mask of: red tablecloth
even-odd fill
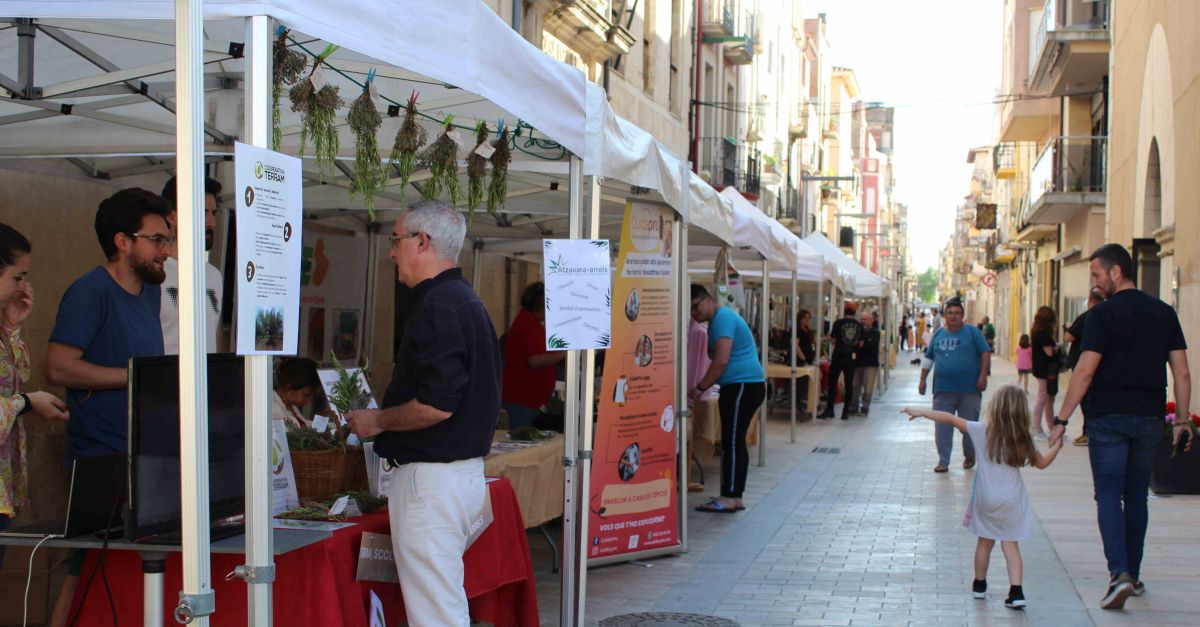
[[[397,624],[405,619],[399,584],[356,581],[358,553],[362,532],[389,533],[387,512],[381,511],[350,520],[359,524],[337,531],[325,541],[275,558],[276,578],[273,597],[274,621],[278,626],[367,627],[371,589],[382,599],[388,624]],[[539,624],[535,585],[525,529],[513,489],[507,478],[489,482],[494,521],[465,554],[465,585],[473,618],[500,626],[534,626]],[[141,625],[143,587],[140,560],[134,551],[111,550],[106,558],[106,572],[121,625]],[[210,617],[212,626],[245,626],[247,621],[246,585],[239,579],[225,581],[225,575],[244,562],[244,555],[213,555],[211,570],[218,611]],[[111,626],[111,615],[102,581],[97,575],[83,604],[79,625]],[[168,557],[165,581],[164,616],[170,617],[181,589],[181,555],[175,552]],[[99,551],[90,551],[83,573],[75,602],[79,607],[85,582],[96,565]]]

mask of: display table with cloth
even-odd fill
[[[547,440],[522,448],[501,451],[497,448],[506,444],[517,445],[509,441],[507,431],[497,430],[494,437],[493,452],[485,458],[485,475],[492,477],[505,477],[511,482],[526,528],[533,528],[563,516],[564,476],[562,462],[564,451],[564,435],[558,434]]]
[[[819,382],[818,367],[811,365],[806,366],[796,366],[795,373],[795,379],[808,378],[808,389],[805,410],[809,415],[815,415],[819,396]],[[789,379],[793,378],[791,367],[786,364],[768,363],[766,376],[771,379]]]
[[[386,509],[348,520],[357,524],[333,532],[330,538],[275,557],[276,579],[273,589],[273,616],[275,625],[319,625],[323,627],[367,627],[371,590],[382,600],[388,625],[401,624],[405,619],[400,585],[393,583],[355,581],[362,532],[391,533]],[[535,584],[524,524],[510,481],[502,478],[488,481],[494,521],[464,555],[465,583],[472,619],[500,626],[539,624]],[[126,545],[117,550],[110,546],[105,567],[120,624],[135,625],[142,610],[141,559]],[[218,611],[209,618],[212,626],[241,626],[247,623],[247,586],[239,579],[226,580],[226,575],[245,560],[242,554],[215,554],[215,542],[211,570]],[[101,577],[96,577],[85,600],[82,596],[88,577],[95,568],[101,551],[91,550],[88,556],[75,599],[76,609],[81,609],[78,625],[108,626],[113,622]],[[175,592],[181,590],[181,555],[173,552],[166,561],[164,616],[170,616],[177,601]],[[275,530],[276,544],[281,537],[298,531]]]
[[[721,427],[718,399],[713,399],[696,401],[692,408],[692,422],[693,430],[691,439],[694,454],[700,458],[720,455]],[[748,428],[746,439],[748,447],[758,444],[758,424],[760,409],[754,415]]]

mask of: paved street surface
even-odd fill
[[[588,625],[610,616],[635,612],[687,612],[731,618],[745,625],[1140,625],[1200,625],[1200,542],[1196,542],[1200,497],[1150,497],[1151,523],[1142,576],[1149,590],[1142,598],[1131,598],[1124,611],[1103,611],[1097,606],[1107,581],[1095,513],[1086,449],[1068,444],[1050,470],[1023,470],[1037,518],[1034,538],[1021,546],[1025,566],[1024,589],[1030,606],[1022,613],[1002,606],[1009,583],[999,545],[992,556],[987,601],[973,600],[970,590],[975,539],[961,525],[974,471],[963,471],[958,437],[949,474],[932,473],[936,458],[932,422],[908,422],[898,408],[930,401],[916,394],[917,366],[910,366],[903,353],[888,392],[876,400],[868,418],[800,423],[796,444],[789,444],[786,407],[778,409],[769,424],[766,467],[751,465],[744,512],[732,515],[689,512],[689,552],[683,555],[591,569],[586,597]],[[544,625],[558,625],[559,578],[550,572],[550,550],[539,534],[529,535],[538,581],[538,596]],[[715,458],[705,463],[710,490],[690,497],[693,507],[715,492],[719,461]],[[990,388],[1015,381],[1015,367],[997,359]],[[1077,415],[1067,434],[1074,439],[1080,427]]]

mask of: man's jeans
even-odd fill
[[[978,421],[981,407],[981,392],[941,392],[934,394],[932,409],[958,415],[965,420]],[[954,427],[948,424],[935,423],[935,438],[940,465],[948,465],[953,448]],[[962,446],[964,458],[971,461],[975,458],[975,452],[973,444],[969,436],[964,433],[962,439]]]
[[[1110,575],[1128,573],[1138,581],[1148,521],[1147,494],[1156,452],[1163,434],[1164,423],[1160,417],[1111,414],[1102,416],[1089,416],[1086,426],[1089,454],[1093,477],[1099,526]]]

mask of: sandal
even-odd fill
[[[713,499],[702,505],[695,507],[695,511],[718,513],[736,513],[737,509],[735,508],[726,506],[720,501],[716,499]]]

